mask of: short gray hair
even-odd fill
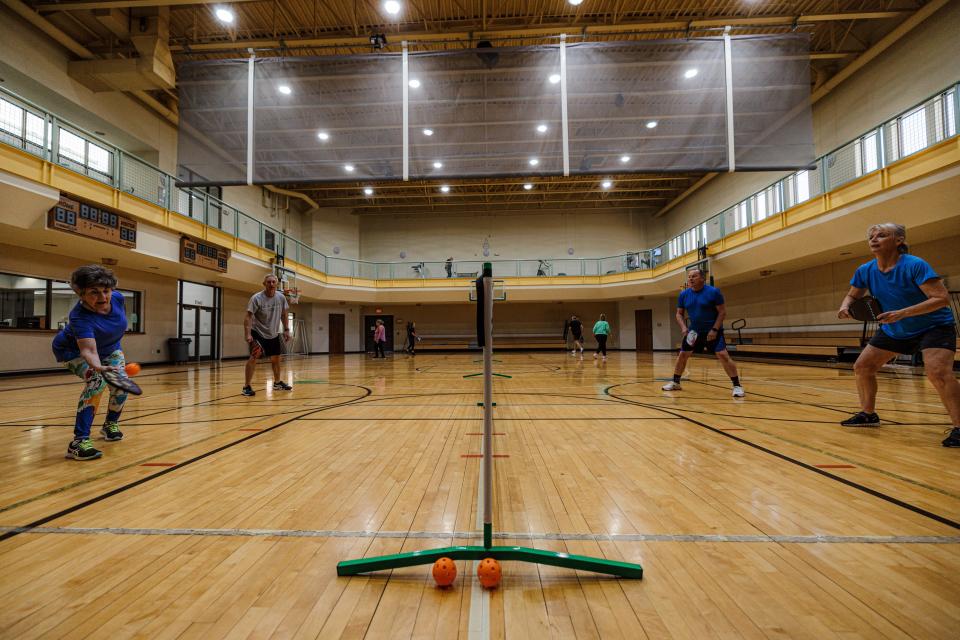
[[[901,253],[908,253],[908,246],[906,243],[906,229],[904,225],[890,222],[875,224],[868,228],[867,233],[868,238],[878,229],[885,229],[892,232],[895,238],[899,238],[903,241],[898,247],[898,251]]]

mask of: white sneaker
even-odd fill
[[[596,353],[594,353],[593,356],[594,359],[597,359],[598,358],[598,354]]]
[[[680,383],[675,382],[671,381],[661,387],[662,391],[675,391],[682,390]]]
[[[575,355],[576,354],[576,350],[572,350],[571,353],[571,355]]]
[[[745,390],[740,386],[734,386],[732,392],[732,397],[741,398],[745,396]]]
[[[607,360],[607,356],[603,355],[605,356],[602,356],[602,361],[606,362]]]

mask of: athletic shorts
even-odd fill
[[[904,339],[896,339],[889,336],[880,328],[868,343],[876,348],[907,355],[911,355],[919,351],[932,348],[946,349],[952,352],[956,351],[957,332],[953,325],[941,325],[929,329],[923,333]]]
[[[573,337],[573,341],[583,341],[582,332],[574,332],[572,333]]]
[[[272,338],[265,338],[254,329],[250,332],[254,339],[260,343],[264,350],[264,355],[269,357],[282,355],[283,351],[280,334]]]
[[[691,346],[687,341],[685,336],[681,343],[681,351],[697,353],[705,353],[710,354],[726,350],[723,329],[720,329],[717,334],[716,340],[707,342],[708,331],[698,333],[695,343]]]

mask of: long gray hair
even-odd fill
[[[867,230],[868,239],[872,235],[874,231],[881,228],[893,232],[895,238],[901,239],[902,243],[898,247],[899,253],[904,254],[908,253],[909,249],[906,240],[906,229],[904,225],[891,222],[886,222],[873,225]]]

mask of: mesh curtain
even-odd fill
[[[559,175],[564,174],[562,53],[565,57],[569,174],[723,171],[729,166],[725,61],[722,38],[577,44],[410,53],[405,67],[402,54],[301,58],[261,58],[254,61],[252,182],[273,184],[354,180],[396,180],[404,177],[404,90],[406,81],[408,120],[407,170],[411,179],[467,177]],[[813,162],[812,125],[809,101],[808,41],[804,35],[731,38],[735,164],[737,170],[798,169]],[[217,60],[183,63],[177,68],[181,102],[177,177],[182,185],[245,184],[248,178],[248,60]]]

